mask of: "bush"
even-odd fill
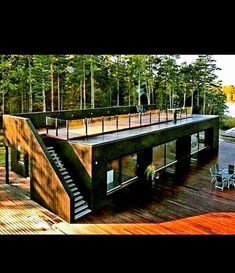
[[[225,116],[221,119],[220,124],[220,129],[225,130],[227,130],[231,128],[235,127],[235,118],[233,117],[227,116]]]

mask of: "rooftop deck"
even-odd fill
[[[192,164],[191,170],[178,185],[172,184],[170,179],[157,185],[155,190],[136,188],[132,191],[125,190],[121,194],[121,200],[114,195],[110,200],[110,205],[99,213],[87,215],[86,218],[80,220],[78,224],[69,224],[36,203],[29,199],[29,180],[18,177],[11,172],[10,181],[11,185],[3,184],[3,169],[0,170],[0,234],[235,234],[235,188],[225,189],[222,191],[215,190],[213,186],[210,184],[209,167],[213,165],[217,159],[216,157],[209,162],[202,165]],[[219,163],[222,168],[229,162],[234,162],[234,151],[235,144],[227,143],[220,141]]]
[[[105,144],[109,142],[119,141],[125,139],[129,139],[135,137],[136,135],[140,136],[151,133],[164,130],[182,126],[188,124],[190,125],[204,120],[208,120],[212,119],[218,116],[207,115],[209,116],[201,115],[194,115],[191,117],[179,120],[175,123],[174,121],[170,121],[157,124],[154,124],[142,127],[129,129],[122,131],[114,132],[112,133],[102,134],[95,136],[90,136],[87,138],[85,138],[71,141],[74,143],[77,143],[85,145],[93,146],[103,144]]]

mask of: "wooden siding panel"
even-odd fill
[[[12,147],[29,156],[31,160],[31,195],[33,199],[37,201],[44,206],[54,212],[67,221],[70,221],[70,199],[61,182],[54,170],[37,139],[30,128],[29,124],[27,119],[19,117],[4,115],[3,120],[4,135],[6,144]]]
[[[92,147],[90,146],[86,146],[73,143],[72,145],[71,145],[80,161],[83,165],[90,177],[92,177]]]

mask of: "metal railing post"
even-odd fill
[[[48,134],[48,117],[46,115],[46,134]]]
[[[129,120],[129,129],[131,126],[131,114],[129,112],[128,116]]]
[[[56,136],[58,136],[58,118],[55,118],[55,126],[56,132]]]
[[[102,133],[104,133],[104,116],[100,117],[102,118]]]
[[[151,125],[151,111],[150,109],[149,116],[149,122]]]
[[[85,132],[86,138],[88,135],[88,127],[87,118],[85,118]]]
[[[118,115],[116,115],[116,129],[118,132]]]
[[[67,137],[67,141],[69,138],[69,120],[66,120],[66,129]]]

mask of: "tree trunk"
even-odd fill
[[[83,97],[84,101],[83,106],[84,104],[84,109],[86,109],[86,84],[85,69],[85,60],[83,63]]]
[[[32,112],[33,110],[33,101],[32,86],[32,82],[31,71],[31,67],[30,58],[28,58],[29,66],[29,112]]]
[[[93,66],[93,62],[91,61],[90,69],[91,77],[91,108],[94,108],[95,107],[94,96],[95,89],[94,86],[94,77]]]
[[[146,80],[146,85],[147,97],[148,105],[150,105],[150,86]]]
[[[117,79],[117,106],[119,106],[119,79]]]
[[[46,112],[46,102],[45,87],[45,83],[43,78],[42,88],[42,92],[43,104],[43,112]]]
[[[128,96],[129,94],[128,100],[128,104],[130,107],[131,103],[131,89],[130,78],[128,81],[128,89],[129,91]]]
[[[82,109],[83,103],[83,97],[82,93],[83,89],[83,83],[81,79],[80,84],[80,109]]]
[[[58,110],[60,110],[61,109],[60,102],[61,104],[60,99],[60,79],[58,74],[57,82],[57,86],[58,96],[57,100],[58,98]]]
[[[140,73],[139,71],[138,80],[138,105],[142,104],[141,103],[140,96]]]
[[[54,109],[54,92],[53,77],[53,65],[51,62],[51,110],[53,113]]]
[[[184,92],[183,104],[183,108],[185,108],[186,98],[186,92]]]
[[[29,112],[32,112],[33,110],[33,105],[32,90],[32,85],[30,82],[30,86],[29,99]]]
[[[191,106],[193,110],[194,102],[194,93],[192,89],[191,100]]]
[[[172,108],[172,92],[170,88],[169,97],[169,103],[170,103],[169,107]]]
[[[155,98],[154,94],[153,83],[151,86],[152,100],[153,101],[149,102],[155,104]]]
[[[117,57],[116,73],[117,85],[117,106],[119,106],[120,102],[120,93],[119,95],[120,89],[119,74],[119,57]]]
[[[206,93],[204,89],[203,100],[203,115],[205,115],[206,101]]]

